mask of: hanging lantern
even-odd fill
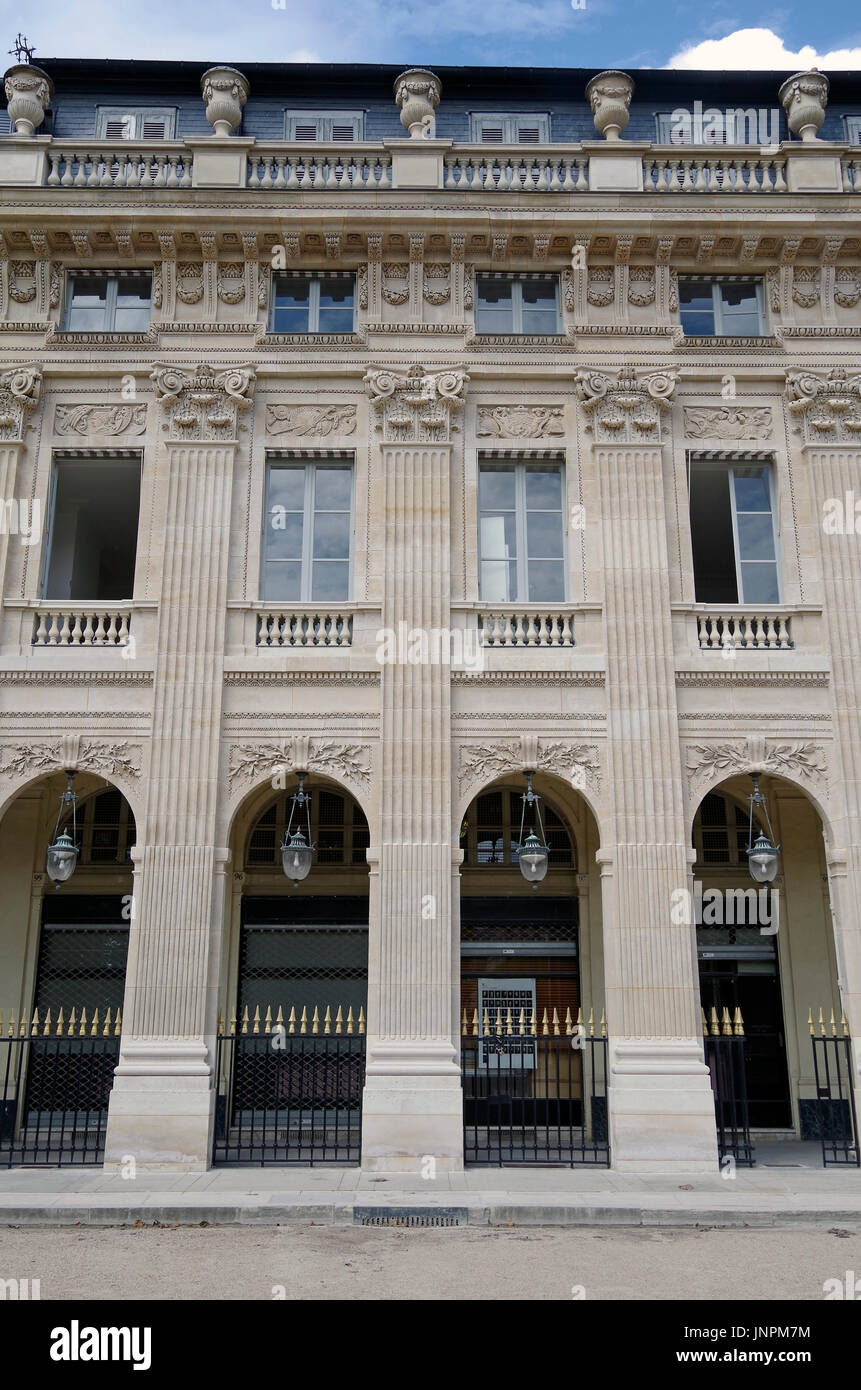
[[[512,851],[517,851],[519,866],[523,877],[537,890],[538,884],[546,876],[549,860],[549,853],[540,810],[540,797],[532,790],[532,780],[533,774],[531,770],[527,774],[527,791],[522,796],[522,812],[519,842],[512,846]],[[534,805],[540,839],[535,827],[524,837],[526,810]]]
[[[281,850],[282,865],[285,876],[293,881],[294,886],[307,877],[311,870],[314,848],[311,838],[310,815],[310,794],[304,794],[303,777],[300,773],[299,791],[293,794],[290,816]],[[303,809],[305,813],[307,840],[301,825]],[[294,816],[296,820],[296,829],[293,828]]]
[[[774,836],[768,813],[766,797],[759,792],[759,773],[751,773],[754,789],[750,796],[750,809],[749,838],[747,850],[749,861],[749,870],[752,877],[756,882],[765,883],[773,881],[777,875],[780,847],[774,844]],[[761,807],[768,827],[768,836],[761,828],[755,843],[753,838],[754,824],[754,809]]]
[[[53,841],[47,849],[46,866],[48,876],[55,882],[58,891],[61,884],[69,879],[76,868],[79,850],[76,840],[76,796],[72,789],[74,771],[67,771],[68,782],[66,791],[61,796]],[[59,833],[60,824],[67,806],[71,806],[72,816],[72,835],[67,829]]]

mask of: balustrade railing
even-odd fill
[[[757,153],[748,149],[716,154],[701,152],[685,152],[674,148],[669,150],[656,150],[644,156],[644,191],[662,193],[698,193],[749,194],[758,195],[787,192],[785,155]]]
[[[482,644],[486,647],[573,647],[575,643],[573,613],[561,611],[528,612],[522,611],[504,611],[489,609],[479,614],[479,625],[482,636]]]
[[[98,608],[94,606],[65,608],[51,604],[38,607],[33,617],[32,645],[36,647],[123,647],[128,643],[131,625],[131,606],[112,605]]]
[[[391,188],[391,156],[381,148],[356,146],[348,148],[316,146],[312,147],[281,147],[277,150],[255,149],[248,157],[247,188],[257,190],[299,190],[303,189],[347,191],[351,189],[373,191]]]
[[[193,155],[191,151],[180,146],[171,148],[158,141],[131,148],[124,145],[90,142],[86,144],[54,145],[47,152],[50,169],[46,181],[48,186],[67,188],[187,188],[192,186]]]
[[[450,189],[495,192],[580,192],[588,190],[588,158],[582,154],[548,146],[532,149],[515,146],[510,148],[481,146],[472,149],[461,147],[445,156],[443,187]]]
[[[296,647],[317,646],[346,647],[352,645],[353,625],[353,614],[335,611],[329,612],[317,610],[292,610],[284,608],[262,612],[257,615],[257,645],[269,647]]]
[[[723,613],[719,612],[697,614],[698,645],[702,649],[729,649],[744,650],[755,649],[788,650],[794,647],[790,614],[770,614],[766,612]]]

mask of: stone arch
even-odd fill
[[[809,741],[782,743],[749,738],[744,744],[691,744],[687,751],[687,796],[686,821],[687,841],[691,842],[694,819],[705,796],[733,778],[759,772],[773,781],[786,783],[802,792],[812,804],[820,819],[827,849],[831,851],[834,845],[829,793],[827,788],[825,755],[822,746]]]

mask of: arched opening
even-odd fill
[[[74,823],[68,807],[58,816],[67,779],[61,772],[28,785],[9,803],[0,823],[0,873],[4,886],[4,911],[0,933],[0,973],[4,982],[0,1040],[0,1161],[9,1164],[94,1164],[102,1162],[108,1103],[119,1049],[132,903],[132,852],[136,833],[134,813],[123,793],[103,780],[79,771],[73,782],[77,798]],[[46,872],[46,847],[66,828],[80,850],[74,872],[67,881],[56,887]]]
[[[757,1163],[822,1163],[822,1140],[846,1130],[850,1098],[825,1105],[817,1078],[808,1022],[809,1010],[840,1013],[837,965],[822,824],[819,812],[802,790],[782,778],[762,776],[760,783],[780,855],[777,877],[772,884],[755,884],[748,870],[751,778],[735,776],[709,791],[698,805],[693,823],[694,867],[694,916],[704,1026],[712,1035],[729,1017],[741,1040],[735,1044],[744,1069],[740,1073],[753,1156]],[[760,814],[754,816],[754,839],[764,824]],[[720,1088],[712,1065],[713,1087]]]
[[[310,838],[315,847],[309,876],[295,885],[284,874],[281,853],[299,783],[294,776],[283,790],[261,789],[249,796],[237,815],[232,836],[234,872],[220,1004],[218,1059],[219,1095],[214,1154],[215,1162],[353,1162],[359,1160],[368,966],[368,824],[364,811],[348,792],[324,778],[304,778],[304,792],[311,797],[308,812],[302,811],[302,829],[310,819]]]
[[[545,841],[549,850],[547,874],[536,888],[521,874],[518,851],[521,835],[538,826],[532,807],[523,803],[527,779],[510,776],[481,790],[466,807],[459,831],[462,856],[460,908],[461,994],[460,1003],[466,1161],[480,1163],[607,1162],[604,1040],[601,1026],[603,989],[600,920],[600,883],[594,863],[599,834],[592,814],[579,794],[555,778],[536,776]]]

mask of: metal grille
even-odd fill
[[[606,1028],[603,1019],[597,1036],[593,1015],[587,1027],[579,1015],[576,1023],[569,1018],[561,1022],[556,1011],[540,1021],[516,1000],[513,1006],[498,1007],[494,1019],[488,1009],[481,1020],[476,1010],[471,1022],[464,1016],[461,1044],[464,1102],[464,1156],[466,1162],[503,1166],[528,1165],[610,1165],[606,1100],[607,1054]]]
[[[295,1035],[280,1029],[267,1034],[219,1035],[217,1042],[216,1071],[219,1082],[213,1162],[223,1164],[238,1164],[359,1162],[361,1147],[361,1103],[365,1072],[365,1038],[363,1034]]]
[[[51,1166],[99,1164],[103,1158],[108,1105],[121,1040],[112,1033],[104,1037],[98,1023],[96,1036],[87,1025],[85,1036],[40,1035],[0,1037],[0,1163],[6,1166]]]
[[[734,1019],[730,1019],[729,1010],[724,1008],[719,1022],[716,1009],[712,1008],[709,1021],[703,1011],[704,1057],[709,1070],[714,1098],[719,1158],[731,1156],[738,1166],[755,1166],[754,1146],[751,1139],[747,1090],[744,1027],[741,1012],[736,1007]]]
[[[840,1036],[833,1009],[830,1017],[831,1036],[827,1034],[823,1010],[819,1009],[819,1031],[816,1035],[812,1010],[809,1016],[817,1101],[817,1125],[821,1141],[824,1166],[861,1166],[861,1152],[858,1141],[857,1117],[852,1079],[852,1063],[851,1040],[845,1016],[841,1017]]]
[[[353,1218],[354,1224],[366,1227],[460,1227],[468,1224],[468,1208],[434,1208],[354,1207]]]

